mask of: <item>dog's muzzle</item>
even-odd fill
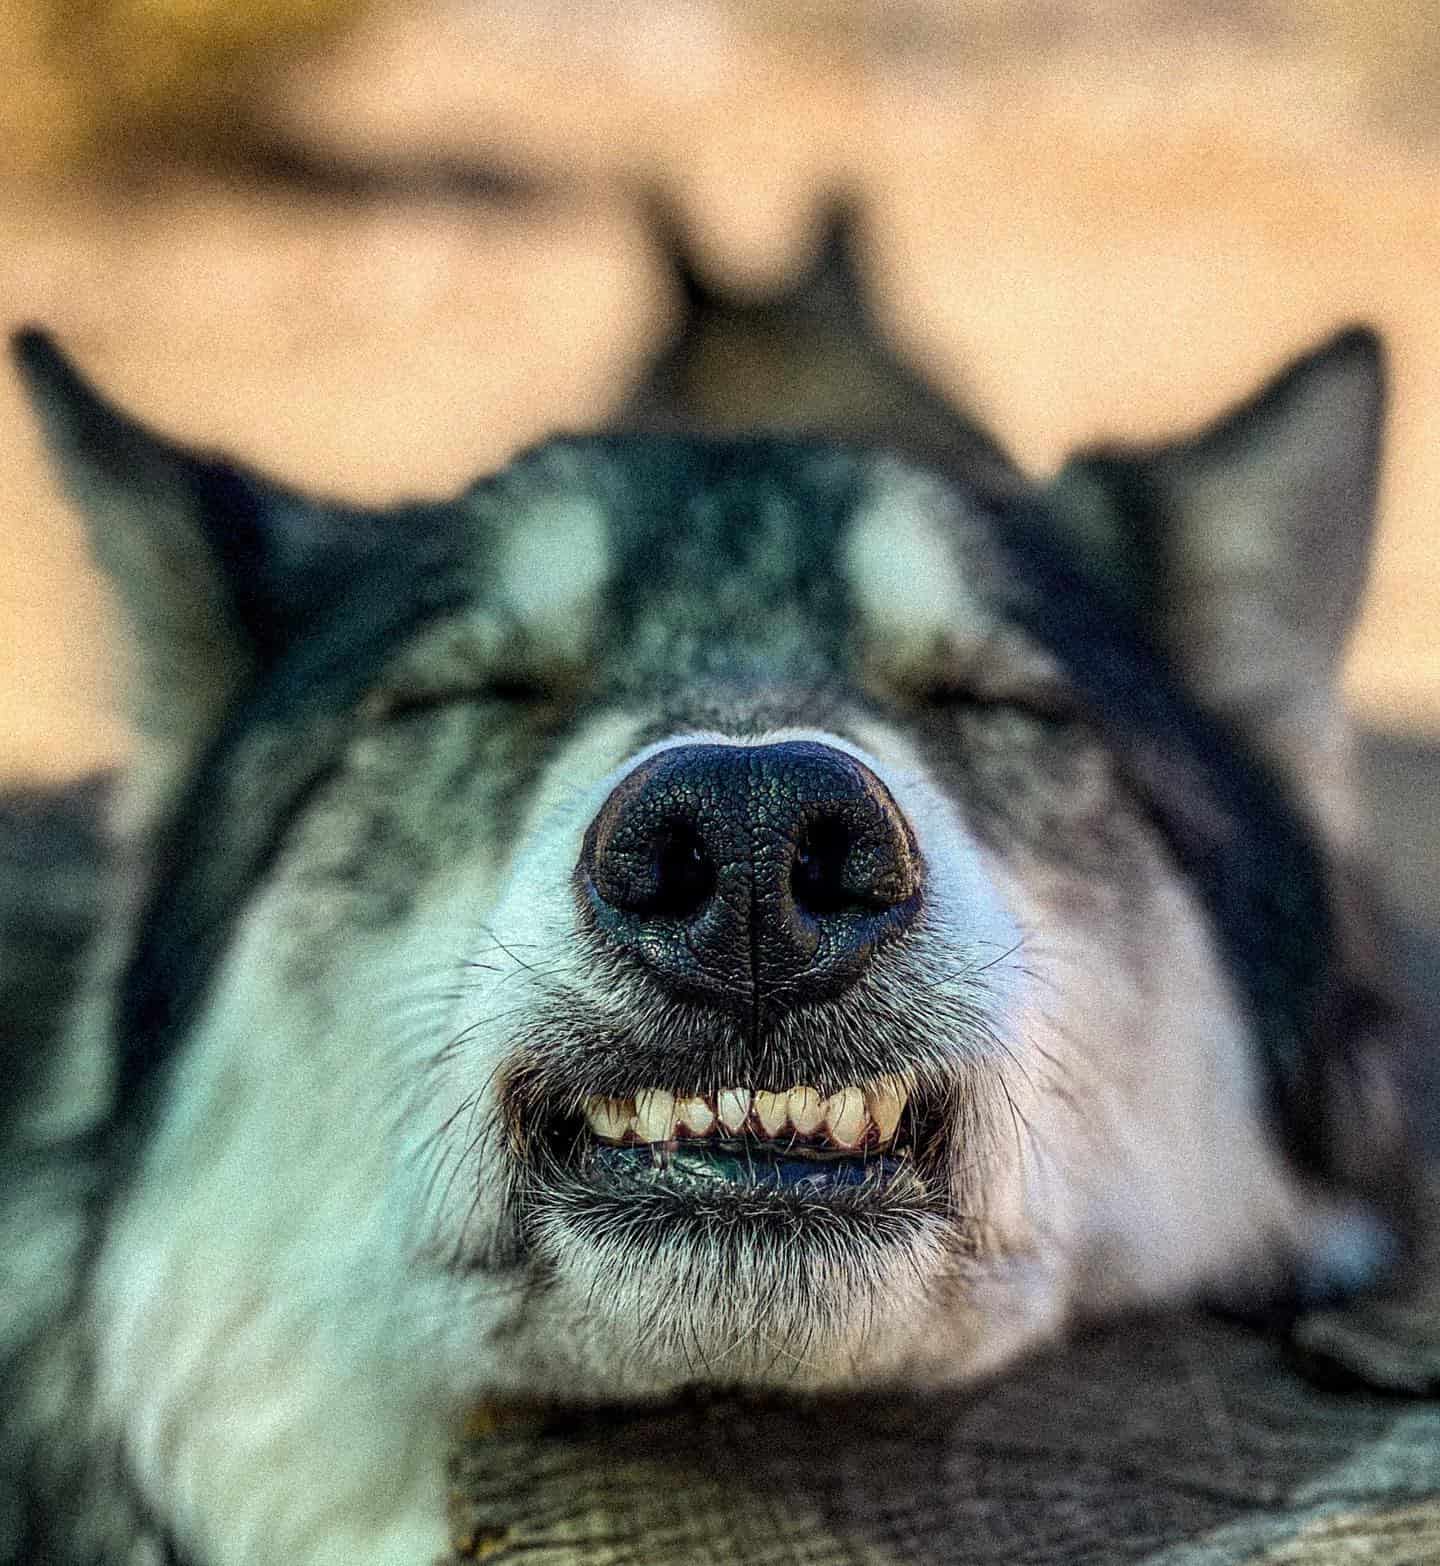
[[[805,1029],[805,1011],[840,997],[861,979],[881,946],[905,933],[921,907],[924,876],[915,836],[887,787],[861,761],[822,743],[797,741],[757,746],[697,744],[674,746],[641,762],[615,787],[586,832],[575,885],[602,963],[611,960],[651,982],[657,1008],[674,1004],[677,1016],[725,1017],[739,1035],[755,1040]],[[589,1096],[578,1126],[582,1167],[608,1188],[658,1179],[675,1188],[826,1192],[885,1185],[904,1165],[914,1119],[904,1078],[817,1084],[797,1057],[786,1080],[712,1083],[681,1095],[678,1082],[637,1081],[630,1097]],[[676,1059],[683,1064],[685,1043],[676,1038]]]

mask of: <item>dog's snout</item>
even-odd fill
[[[774,1012],[832,997],[857,980],[881,943],[903,931],[920,907],[923,869],[913,834],[893,797],[872,771],[853,757],[820,742],[796,741],[759,746],[702,744],[675,746],[642,762],[614,789],[587,831],[580,863],[581,882],[597,928],[607,942],[641,964],[673,993],[735,1010]]]

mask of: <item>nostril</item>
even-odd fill
[[[687,917],[698,912],[710,898],[716,886],[716,871],[698,831],[688,823],[678,822],[667,825],[658,833],[654,843],[654,892],[645,911],[654,916]]]
[[[718,877],[716,865],[696,824],[682,817],[647,821],[626,820],[605,822],[603,830],[593,830],[587,840],[584,859],[595,894],[613,911],[647,920],[657,918],[689,919],[700,912],[714,893]]]
[[[851,833],[841,821],[823,819],[807,826],[798,838],[791,873],[791,891],[796,905],[804,912],[817,916],[837,912],[856,901],[845,883],[845,870],[852,846]]]
[[[883,944],[907,931],[921,905],[923,867],[914,836],[885,784],[857,759],[816,741],[785,741],[763,745],[715,744],[674,745],[644,759],[615,785],[584,833],[575,886],[591,931],[612,950],[650,973],[673,994],[741,1014],[754,1029],[759,1017],[834,996],[857,979]]]

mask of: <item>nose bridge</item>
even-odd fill
[[[902,932],[920,906],[921,862],[914,836],[890,793],[870,768],[837,748],[815,741],[790,741],[758,746],[702,744],[672,746],[640,763],[612,792],[587,832],[579,869],[582,887],[598,934],[677,995],[755,1016],[830,997],[856,981],[882,942]]]

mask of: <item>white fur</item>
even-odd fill
[[[862,747],[810,729],[742,736],[686,735],[634,752],[635,718],[616,713],[591,722],[550,762],[518,837],[520,851],[500,870],[483,857],[450,867],[400,928],[335,941],[301,876],[282,870],[248,910],[176,1075],[135,1191],[111,1230],[92,1296],[100,1350],[99,1416],[118,1429],[139,1482],[214,1566],[423,1560],[443,1547],[443,1451],[466,1404],[486,1394],[572,1398],[660,1394],[695,1375],[696,1358],[633,1336],[637,1316],[694,1293],[697,1280],[678,1258],[673,1276],[636,1277],[622,1257],[577,1253],[513,1336],[524,1291],[445,1270],[447,1257],[495,1242],[504,1149],[464,1133],[485,1124],[538,968],[578,962],[570,881],[585,829],[615,783],[639,760],[682,741],[819,739],[859,758],[885,782],[915,829],[927,866],[926,936],[940,952],[993,953],[987,1004],[1016,1118],[982,1153],[991,1253],[961,1275],[927,1242],[877,1258],[873,1290],[805,1353],[746,1358],[721,1342],[697,1346],[701,1364],[754,1381],[833,1388],[891,1379],[932,1386],[983,1375],[1082,1311],[1178,1294],[1254,1260],[1303,1225],[1302,1205],[1263,1136],[1245,1033],[1192,897],[1161,884],[1141,925],[1154,933],[1154,949],[1124,950],[1132,919],[1083,926],[1050,899],[1043,865],[1013,866],[980,849],[910,747],[885,724],[861,726]],[[843,1300],[836,1278],[796,1278],[797,1298]],[[328,961],[302,984],[289,974],[319,947]]]
[[[848,577],[865,632],[868,657],[884,666],[876,672],[901,680],[935,660],[938,648],[962,629],[975,642],[995,620],[974,592],[972,575],[963,568],[964,509],[961,497],[938,480],[897,464],[880,463],[870,501],[858,510],[846,534],[845,558]]]
[[[913,763],[902,768],[834,735],[807,729],[788,729],[737,736],[705,731],[678,735],[630,754],[586,787],[541,796],[521,835],[525,846],[488,921],[499,942],[544,973],[574,949],[574,917],[568,888],[585,829],[614,786],[635,766],[675,745],[694,743],[770,744],[789,740],[819,740],[858,758],[884,780],[927,848],[927,911],[935,941],[955,962],[966,952],[977,965],[994,960],[992,1025],[1003,1034],[1019,976],[1003,962],[1019,933],[954,811]],[[565,1383],[556,1390],[573,1397],[655,1394],[694,1377],[689,1360],[668,1363],[653,1345],[642,1359],[624,1342],[630,1321],[653,1318],[660,1301],[692,1298],[696,1284],[682,1269],[673,1277],[636,1278],[622,1257],[598,1257],[580,1248],[550,1294],[542,1340],[549,1361],[565,1364]],[[780,1354],[760,1377],[776,1383],[836,1387],[871,1378],[907,1378],[923,1359],[926,1379],[965,1377],[979,1352],[993,1353],[989,1324],[964,1309],[936,1319],[934,1302],[914,1282],[927,1275],[927,1258],[898,1254],[876,1259],[876,1296],[887,1303],[878,1319],[857,1296],[853,1321],[802,1365]],[[468,1040],[446,1065],[432,1119],[444,1119],[467,1111],[477,1082],[492,1082],[508,1054],[508,1041],[526,1016],[527,967],[504,964],[463,993],[450,1031]],[[593,731],[555,762],[551,776],[573,780],[614,748],[615,734]],[[546,1369],[515,1354],[502,1369],[510,1394],[532,1390]],[[447,1183],[452,1205],[437,1215],[436,1229],[451,1232],[466,1219],[470,1181]],[[994,1180],[996,1222],[1017,1204],[1004,1188],[1019,1179],[1001,1152]],[[578,1325],[596,1288],[613,1306],[608,1319]],[[735,1375],[745,1374],[744,1362],[732,1352],[722,1367]],[[823,1291],[822,1279],[809,1279],[812,1297]],[[473,1113],[482,1118],[492,1105],[482,1102]],[[939,1357],[926,1343],[945,1345]]]
[[[425,1559],[443,1544],[441,1388],[435,1367],[415,1352],[418,1302],[407,1283],[409,1237],[396,1164],[394,1096],[405,1089],[417,1042],[387,1028],[383,1002],[388,984],[406,984],[415,964],[433,968],[433,953],[418,947],[356,949],[342,976],[379,1011],[378,1026],[332,1028],[323,1006],[303,1009],[277,980],[273,939],[261,902],[220,977],[215,1004],[188,1050],[168,1099],[172,1108],[146,1158],[142,1180],[112,1231],[95,1285],[102,1416],[123,1429],[126,1453],[147,1493],[161,1498],[204,1560],[217,1562]],[[397,1528],[410,1554],[393,1553]]]
[[[503,540],[497,571],[507,600],[518,618],[558,661],[574,663],[582,657],[590,641],[600,589],[611,570],[607,520],[597,502],[555,500],[523,510]]]
[[[986,879],[1024,935],[1013,960],[1029,981],[1015,989],[1005,1032],[1022,1065],[1017,1107],[1027,1122],[1024,1156],[1012,1167],[1024,1189],[1006,1188],[1001,1164],[992,1190],[999,1209],[1032,1240],[1045,1265],[1032,1270],[1026,1286],[1054,1291],[1049,1302],[1032,1301],[1037,1320],[1052,1321],[1141,1303],[1181,1299],[1254,1268],[1259,1276],[1280,1255],[1302,1247],[1316,1215],[1276,1150],[1261,1107],[1255,1044],[1216,953],[1205,915],[1187,885],[1165,874],[1149,884],[1144,912],[1118,907],[1080,918],[1061,881],[1039,861],[978,851]],[[916,826],[928,855],[945,833],[922,816]],[[866,743],[904,753],[897,736],[865,733]]]

